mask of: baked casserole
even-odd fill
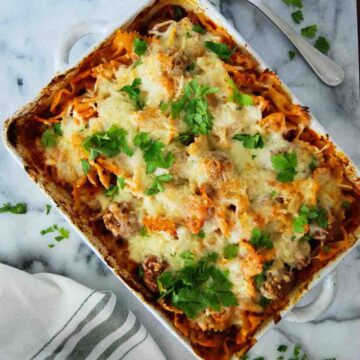
[[[330,140],[311,129],[308,109],[294,102],[274,72],[262,69],[246,48],[237,45],[227,32],[194,8],[171,4],[180,2],[158,1],[127,26],[118,30],[74,69],[54,79],[35,104],[12,120],[7,130],[8,139],[24,159],[27,171],[44,187],[78,227],[83,230],[130,286],[141,292],[144,298],[164,313],[200,356],[206,359],[228,359],[235,353],[244,354],[255,341],[254,334],[271,319],[277,319],[281,310],[289,304],[289,296],[296,289],[304,288],[313,275],[354,244],[359,221],[359,198],[358,181],[345,156],[338,152]]]

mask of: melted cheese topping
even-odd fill
[[[239,301],[239,308],[253,310],[258,296],[252,278],[261,272],[266,256],[260,251],[255,251],[248,243],[254,228],[258,228],[269,234],[274,245],[274,256],[280,266],[299,267],[310,256],[310,245],[301,240],[301,234],[294,236],[292,224],[302,204],[310,206],[320,205],[330,212],[339,210],[342,194],[335,178],[327,168],[319,168],[312,173],[308,167],[313,156],[320,158],[315,147],[298,140],[290,142],[284,139],[280,130],[270,132],[261,126],[262,112],[258,105],[240,107],[229,99],[232,93],[229,83],[230,78],[223,61],[215,54],[205,49],[204,41],[220,41],[217,37],[209,33],[201,35],[192,31],[192,23],[186,18],[178,22],[172,21],[165,32],[153,31],[159,40],[148,43],[148,49],[137,66],[120,66],[112,80],[98,75],[93,95],[96,100],[98,114],[86,122],[76,121],[69,112],[62,121],[63,136],[59,139],[55,147],[46,149],[46,160],[48,164],[55,164],[58,178],[73,185],[83,174],[81,162],[87,155],[81,147],[81,142],[94,132],[108,130],[113,124],[127,131],[127,142],[134,151],[134,155],[130,157],[122,153],[112,158],[111,162],[119,168],[125,181],[125,187],[112,199],[100,193],[94,195],[104,212],[112,201],[129,203],[141,225],[145,217],[157,219],[165,218],[176,225],[176,235],[164,230],[158,231],[148,231],[148,236],[134,235],[127,239],[130,258],[140,264],[151,254],[167,262],[169,270],[178,270],[184,265],[179,255],[185,251],[191,251],[197,259],[214,250],[220,255],[219,266],[229,271],[229,278],[233,284],[233,290]],[[194,78],[198,79],[200,84],[217,87],[218,91],[209,98],[209,109],[213,117],[213,127],[209,136],[199,135],[191,145],[185,146],[173,140],[181,133],[189,129],[181,118],[173,119],[168,113],[160,111],[160,104],[177,99],[182,95],[185,84]],[[141,131],[149,133],[152,138],[161,142],[174,154],[175,162],[170,170],[158,169],[155,174],[147,174],[142,151],[134,146],[133,137]],[[287,152],[295,153],[297,157],[297,173],[293,182],[283,183],[277,181],[271,159],[273,155]],[[137,109],[127,94],[118,90],[123,86],[131,84],[136,77],[141,79],[140,91],[146,106],[141,110]],[[239,133],[252,134],[259,133],[264,139],[265,147],[256,149],[245,148],[243,143],[232,138]],[[145,191],[150,187],[156,175],[170,173],[173,177],[172,181],[164,185],[165,190],[153,196],[146,195]],[[229,244],[239,244],[239,255],[230,260],[222,258],[223,248]],[[209,205],[202,191],[205,187],[211,200]],[[199,237],[194,231],[203,230],[205,237]],[[187,71],[188,64],[196,64],[193,71]]]

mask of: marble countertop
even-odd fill
[[[319,0],[315,1],[304,0],[305,25],[316,23],[320,25],[320,32],[330,39],[331,47],[330,56],[343,66],[347,76],[343,84],[335,88],[328,87],[319,80],[300,56],[290,62],[287,52],[293,48],[286,38],[259,12],[244,0],[221,0],[221,12],[233,21],[236,27],[271,67],[276,70],[284,81],[323,124],[336,141],[360,167],[360,141],[359,74],[356,23],[356,1]],[[151,333],[168,359],[190,359],[194,358],[158,322],[153,316],[144,311],[140,303],[95,256],[73,231],[69,240],[57,244],[54,249],[49,249],[46,240],[39,234],[40,230],[55,223],[67,227],[66,223],[56,209],[52,208],[50,214],[46,215],[44,209],[48,201],[10,156],[1,142],[0,147],[0,204],[7,202],[26,202],[30,211],[24,216],[0,214],[0,262],[34,273],[46,271],[67,276],[95,289],[109,289],[115,292],[123,305],[133,310]],[[0,6],[0,117],[2,121],[35,96],[54,74],[54,54],[67,29],[81,20],[102,19],[118,22],[146,0],[61,0],[2,0]],[[297,324],[283,321],[265,334],[251,352],[252,357],[263,355],[268,360],[277,359],[276,347],[280,344],[300,344],[308,354],[310,359],[323,359],[334,357],[338,360],[360,360],[360,249],[355,249],[337,269],[339,287],[336,299],[326,314],[311,323]],[[71,57],[74,62],[100,37],[92,35],[83,39],[76,45]],[[269,5],[291,23],[290,9],[280,0],[268,0]]]

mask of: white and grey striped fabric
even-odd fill
[[[0,264],[0,360],[63,360],[81,360],[86,359],[93,360],[138,360],[143,359],[160,360],[165,359],[161,352],[147,331],[132,313],[119,308],[116,297],[113,293],[93,291],[71,280],[61,276],[50,274],[41,274],[31,275],[5,265]]]

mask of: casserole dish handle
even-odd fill
[[[69,61],[70,53],[74,45],[82,38],[91,34],[99,34],[105,37],[109,34],[116,28],[116,24],[102,20],[91,20],[78,23],[69,29],[66,33],[63,40],[60,44],[59,48],[55,51],[54,65],[56,71],[65,71],[69,66]],[[323,279],[320,285],[320,291],[313,301],[304,306],[298,305],[285,315],[285,319],[292,322],[308,322],[314,320],[326,311],[332,303],[336,295],[336,278],[335,273],[331,273]],[[314,293],[310,292],[307,296],[314,298]],[[217,0],[212,0],[212,4],[216,5]]]

